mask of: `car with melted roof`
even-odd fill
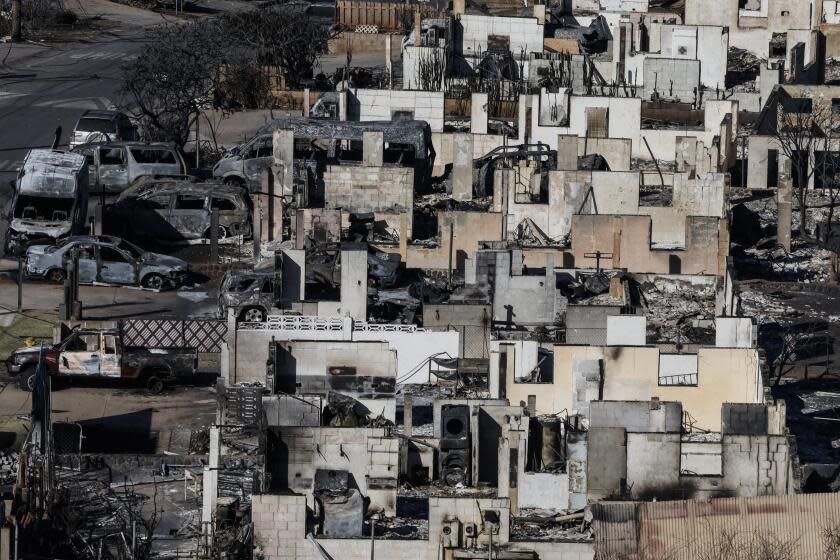
[[[205,183],[182,179],[148,178],[138,182],[120,195],[115,204],[109,208],[105,223],[108,230],[132,239],[149,239],[168,242],[207,240],[212,236],[212,213],[216,213],[218,217],[217,239],[222,240],[239,236],[249,237],[252,231],[252,202],[245,189],[236,186],[210,182]]]

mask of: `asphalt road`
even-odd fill
[[[60,144],[67,144],[69,136],[78,119],[87,109],[108,109],[117,102],[121,67],[135,58],[142,51],[145,41],[145,28],[171,19],[155,13],[102,0],[70,0],[67,7],[76,11],[81,19],[89,22],[73,32],[69,41],[11,43],[0,45],[0,217],[0,240],[4,241],[15,175],[29,149],[51,146],[57,126],[62,128]]]

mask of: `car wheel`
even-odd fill
[[[18,375],[18,382],[20,389],[24,391],[31,392],[34,390],[36,375],[36,371],[35,367],[30,366],[22,370]]]
[[[59,268],[56,268],[49,270],[46,276],[47,280],[54,283],[63,283],[65,279],[66,273],[65,271]]]
[[[220,225],[218,228],[218,239],[220,240],[224,239],[228,237],[228,231],[225,227]],[[210,228],[208,228],[205,233],[205,238],[209,241],[211,238],[211,233],[212,233]]]
[[[243,322],[264,322],[266,317],[265,311],[263,309],[256,307],[252,307],[245,310],[242,314],[242,318]]]
[[[142,281],[142,287],[155,290],[162,290],[165,284],[164,278],[160,275],[155,273],[151,273],[144,277]]]
[[[163,392],[164,388],[164,381],[160,377],[154,376],[150,376],[146,381],[146,389],[148,393],[152,394],[157,395]]]

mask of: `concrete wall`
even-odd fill
[[[438,243],[436,247],[427,247],[420,245],[410,245],[407,252],[406,263],[407,268],[448,270],[450,253],[452,253],[452,265],[454,270],[463,271],[466,257],[475,256],[480,241],[497,241],[502,239],[502,214],[498,212],[473,212],[454,211],[452,212],[438,212]],[[450,224],[453,233],[450,251]]]
[[[634,496],[647,499],[672,495],[679,487],[680,463],[680,434],[668,433],[627,433],[627,484],[632,490]]]
[[[482,526],[482,512],[490,510],[499,511],[502,522],[499,533],[494,536],[494,545],[503,544],[515,550],[535,551],[541,558],[561,560],[592,560],[594,556],[594,544],[590,542],[577,543],[533,542],[522,541],[514,543],[509,543],[509,501],[505,499],[487,499],[431,497],[429,501],[429,539],[377,539],[374,543],[374,556],[396,560],[438,560],[440,552],[439,540],[443,524],[452,519],[457,519],[464,523],[476,523],[477,528]],[[306,518],[307,498],[300,495],[255,495],[253,499],[252,509],[256,552],[267,560],[281,560],[291,558],[302,560],[322,560],[312,544],[306,541]],[[368,560],[371,556],[371,542],[369,538],[349,539],[318,538],[317,543],[333,558],[344,560]],[[478,541],[483,544],[487,541],[487,535],[480,535]]]
[[[351,320],[345,320],[346,325],[342,328],[327,329],[291,328],[275,328],[257,330],[231,329],[226,350],[230,354],[228,383],[232,384],[250,381],[265,382],[266,364],[272,339],[276,342],[295,340],[315,340],[323,342],[336,341],[382,341],[388,343],[390,349],[396,353],[396,377],[403,382],[419,382],[427,380],[428,370],[423,368],[417,369],[417,365],[423,362],[431,356],[443,351],[454,357],[459,356],[460,342],[458,331],[435,332],[418,329],[408,333],[397,329],[371,329],[355,325]]]
[[[433,375],[429,377],[428,361],[431,356],[448,357],[456,358],[460,356],[460,335],[458,331],[429,331],[425,330],[421,332],[367,332],[363,331],[354,333],[354,340],[385,340],[396,353],[398,362],[397,371],[397,378],[399,383],[421,383],[430,381],[435,384],[436,379]]]
[[[644,59],[643,68],[644,84],[641,97],[646,100],[654,99],[656,95],[660,98],[678,100],[692,103],[696,102],[700,86],[701,65],[699,60],[653,57],[649,56]]]
[[[303,341],[279,342],[290,358],[281,360],[275,367],[277,371],[276,388],[295,388],[294,392],[299,394],[316,393],[325,397],[332,391],[352,397],[368,409],[370,416],[382,416],[391,421],[395,421],[396,403],[393,390],[396,378],[397,362],[396,353],[387,342]],[[331,372],[331,368],[340,367],[353,372],[339,375]]]
[[[521,325],[532,324],[551,324],[558,320],[558,315],[565,307],[565,300],[555,285],[555,275],[553,263],[553,255],[549,255],[543,273],[538,275],[529,275],[515,274],[513,259],[522,258],[505,252],[496,253],[496,261],[493,306],[493,319]]]
[[[762,402],[763,386],[758,366],[758,356],[754,349],[702,348],[697,353],[698,377],[697,386],[659,386],[660,350],[655,347],[600,347],[555,345],[554,350],[554,382],[550,384],[516,382],[516,372],[528,372],[525,368],[512,371],[517,362],[511,362],[507,372],[506,396],[512,403],[527,402],[529,394],[535,396],[537,414],[555,414],[566,409],[574,414],[574,364],[581,361],[602,360],[603,382],[601,400],[632,400],[647,401],[654,397],[668,401],[681,402],[698,428],[720,431],[722,404],[728,402],[754,403]],[[491,396],[499,395],[493,389],[493,376],[498,377],[498,363],[495,367],[491,358]],[[518,347],[513,345],[512,351],[516,352]]]
[[[343,31],[336,37],[328,42],[328,54],[346,54],[348,47],[353,54],[377,52],[383,54],[383,61],[387,42],[391,42],[391,52],[396,53],[400,51],[402,39],[404,35],[396,33],[358,33],[351,31]]]
[[[455,48],[467,56],[488,52],[488,35],[499,35],[509,37],[509,50],[516,56],[523,51],[527,53],[542,52],[543,48],[544,26],[539,24],[536,18],[522,18],[464,14],[459,17],[463,31],[459,50],[457,44]]]
[[[348,212],[408,212],[409,235],[411,230],[414,187],[414,173],[412,168],[386,166],[380,167],[367,167],[344,165],[328,165],[323,175],[325,190],[325,208],[340,208]]]
[[[524,472],[519,475],[519,481],[518,503],[520,508],[534,508],[554,510],[563,510],[568,509],[569,494],[568,489],[568,475],[564,473],[546,473]]]
[[[641,273],[645,272],[669,274],[703,274],[716,275],[721,273],[718,253],[719,227],[722,223],[717,217],[686,217],[686,231],[684,248],[659,249],[651,247],[649,235],[653,227],[651,216],[574,215],[572,219],[572,248],[571,255],[575,266],[583,268],[594,268],[595,260],[585,255],[600,252],[613,254],[612,267],[624,268],[631,272]]]
[[[402,50],[403,78],[403,87],[407,90],[412,90],[425,89],[428,84],[424,84],[421,78],[420,69],[423,62],[430,63],[445,60],[445,51],[443,47],[431,46],[418,46],[408,45]],[[440,81],[443,83],[445,64],[442,63]],[[439,128],[432,128],[438,131],[442,130],[442,121]]]
[[[547,143],[552,149],[556,149],[559,135],[576,135],[584,139],[587,135],[586,109],[594,107],[606,108],[608,112],[608,137],[613,138],[630,139],[632,148],[632,157],[650,161],[650,154],[642,139],[646,138],[656,158],[662,161],[673,161],[675,157],[677,138],[689,134],[696,137],[705,146],[713,146],[714,137],[721,134],[720,126],[721,122],[717,113],[707,115],[702,129],[688,130],[684,128],[668,129],[641,129],[641,98],[630,98],[583,96],[575,95],[570,98],[569,109],[569,121],[567,126],[544,126],[539,122],[540,104],[540,95],[521,96],[520,102],[531,109],[530,141]],[[732,107],[734,102],[730,100],[707,100],[705,104],[722,105]],[[525,123],[523,119],[520,123],[520,142],[524,141]]]
[[[348,116],[350,120],[369,121],[391,121],[395,111],[408,111],[413,113],[415,120],[426,121],[433,132],[442,132],[444,120],[444,92],[438,92],[399,90],[357,89],[351,92],[351,98],[349,102],[350,111]]]
[[[626,434],[623,428],[601,427],[595,428],[590,426],[588,434],[587,459],[587,488],[589,500],[598,500],[610,498],[617,498],[620,494],[622,483],[628,479],[628,463]]]
[[[372,508],[379,507],[393,515],[396,507],[396,491],[399,463],[399,439],[388,437],[387,430],[380,428],[289,427],[278,428],[278,436],[286,447],[288,463],[286,469],[288,490],[305,495],[307,504],[313,508],[312,483],[316,469],[340,469],[350,472],[361,494],[370,498]]]

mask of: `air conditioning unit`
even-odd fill
[[[461,534],[461,525],[460,521],[456,519],[457,520],[447,521],[442,524],[441,535],[441,543],[444,548],[457,548],[461,546],[460,538]]]
[[[476,524],[472,522],[468,522],[463,524],[463,532],[464,540],[473,539],[478,536],[478,530]]]

